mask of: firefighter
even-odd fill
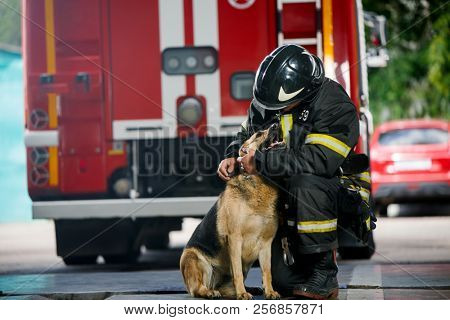
[[[239,166],[248,174],[260,174],[279,185],[282,194],[285,199],[283,219],[272,246],[272,274],[274,287],[282,294],[317,299],[333,298],[337,296],[338,290],[336,255],[337,238],[338,197],[340,185],[340,168],[346,158],[357,143],[359,135],[359,123],[356,109],[346,92],[338,83],[324,76],[324,68],[320,59],[299,45],[285,45],[276,49],[263,60],[258,69],[253,90],[253,100],[248,110],[248,118],[242,125],[236,139],[227,148],[225,158],[219,165],[218,174],[226,182]],[[285,148],[273,148],[265,152],[250,149],[245,157],[238,158],[238,150],[242,143],[256,131],[267,128],[271,124],[279,121]]]

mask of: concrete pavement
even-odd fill
[[[135,266],[114,266],[100,265],[80,267],[66,267],[54,254],[54,239],[52,223],[44,221],[30,224],[0,225],[0,299],[188,299],[178,268],[178,260],[181,252],[181,248],[198,222],[193,219],[186,219],[182,231],[171,233],[171,250],[146,252]],[[339,299],[450,299],[450,217],[406,217],[380,219],[376,235],[377,252],[371,260],[355,261],[340,261],[339,279],[341,287]],[[261,281],[259,269],[251,269],[246,285],[260,287]]]
[[[149,298],[158,296],[162,299],[166,299],[186,297],[185,291],[180,272],[176,270],[161,271],[133,271],[66,273],[31,275],[7,275],[0,277],[0,288],[2,288],[2,298],[15,299],[25,296],[34,298],[41,297],[53,299],[116,299],[120,298],[125,299],[140,296]],[[364,299],[409,298],[416,297],[438,299],[450,298],[450,264],[413,264],[391,265],[357,265],[350,263],[341,263],[340,268],[339,279],[341,290],[340,299]],[[261,278],[259,269],[253,268],[249,274],[246,284],[250,286],[261,286]]]

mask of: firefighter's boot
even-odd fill
[[[327,252],[303,255],[302,256],[302,263],[306,263],[310,265],[311,271],[309,278],[306,281],[295,286],[293,290],[293,295],[304,298],[321,300],[326,299],[335,299],[338,295],[338,285],[337,276],[338,268],[336,262],[336,255],[335,250],[327,251]]]

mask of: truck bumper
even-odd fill
[[[32,211],[33,219],[78,219],[101,218],[125,218],[160,217],[203,217],[217,200],[217,196],[211,197],[184,197],[162,198],[119,199],[85,200],[51,201],[35,201],[32,205]]]
[[[414,200],[418,201],[426,199],[446,198],[450,197],[450,182],[422,182],[415,184],[414,189],[407,183],[379,184],[373,194],[374,200],[381,203],[389,203],[402,200],[409,201]]]

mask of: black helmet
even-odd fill
[[[274,110],[278,110],[296,102],[312,100],[323,82],[324,78],[324,69],[321,60],[316,56],[310,53],[304,48],[300,46],[291,44],[282,46],[276,49],[263,60],[258,69],[253,90],[254,100],[255,104],[265,109]]]

